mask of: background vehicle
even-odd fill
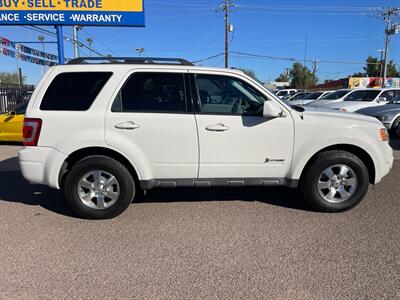
[[[370,107],[381,106],[388,103],[388,99],[391,100],[400,95],[400,89],[367,89],[365,90],[358,90],[346,96],[342,102],[327,104],[320,107],[339,110],[346,112],[354,112],[360,109]]]
[[[30,182],[45,184],[55,189],[63,188],[67,201],[75,212],[82,217],[98,219],[115,217],[127,208],[139,190],[188,186],[193,187],[286,186],[294,188],[299,187],[306,201],[318,211],[337,212],[356,206],[367,193],[369,183],[377,184],[390,171],[393,161],[393,152],[388,143],[386,128],[375,118],[354,114],[345,114],[334,111],[305,110],[301,108],[288,106],[256,81],[237,70],[209,68],[194,66],[182,59],[166,59],[166,63],[150,58],[101,58],[101,64],[98,58],[80,58],[67,65],[50,68],[40,82],[29,103],[24,126],[24,149],[18,153],[22,175]]]
[[[299,91],[295,89],[283,89],[281,90],[280,90],[276,92],[276,96],[279,96],[277,97],[282,98],[289,95],[291,96],[297,93]]]
[[[306,96],[312,93],[308,92],[299,92],[293,95],[288,95],[282,98],[283,99],[291,101],[295,100],[302,99]]]
[[[301,106],[319,99],[325,96],[330,94],[333,91],[317,91],[319,92],[314,92],[298,100],[292,101],[293,104]]]
[[[9,113],[0,115],[0,141],[15,142],[22,142],[23,140],[22,132],[25,112],[26,112],[27,104],[26,104],[17,108],[16,110]]]
[[[397,99],[392,100],[388,104],[376,107],[363,108],[363,109],[356,111],[358,113],[375,117],[383,123],[396,137],[400,137],[400,95],[399,93]]]
[[[305,104],[307,106],[315,107],[324,105],[330,103],[340,102],[343,101],[344,97],[351,93],[355,91],[356,90],[345,89],[341,89],[320,97],[317,102],[316,100]],[[320,99],[321,101],[321,102],[319,101]]]

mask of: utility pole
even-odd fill
[[[78,58],[80,55],[79,46],[80,48],[79,37],[79,31],[81,28],[80,26],[74,25],[73,28],[73,36],[74,42],[73,40],[74,48],[74,58]]]
[[[384,61],[382,87],[385,87],[387,76],[387,70],[389,58],[390,38],[390,36],[398,33],[399,31],[400,25],[397,23],[392,23],[392,18],[397,17],[400,15],[400,8],[396,8],[390,7],[385,9],[381,9],[375,14],[375,16],[382,19],[386,22],[385,35],[386,33],[385,44]]]
[[[230,7],[235,7],[234,0],[224,0],[224,3],[220,5],[219,9],[216,11],[220,11],[220,12],[224,11],[225,15],[225,19],[224,17],[225,23],[225,68],[229,68],[229,32],[233,32],[233,26],[229,23],[229,19]]]

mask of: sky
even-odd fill
[[[230,34],[230,51],[240,52],[274,57],[276,58],[255,58],[231,53],[230,58],[230,67],[252,69],[261,81],[272,81],[287,68],[293,66],[293,61],[283,58],[294,58],[303,63],[305,55],[307,59],[306,65],[311,68],[313,60],[328,60],[334,63],[318,62],[317,75],[321,82],[327,79],[339,79],[362,70],[363,65],[354,63],[364,61],[369,55],[380,56],[379,49],[383,49],[385,36],[384,32],[385,24],[381,19],[374,17],[374,8],[391,6],[400,8],[400,0],[290,0],[235,0],[236,7],[230,15],[230,22],[234,27],[234,32]],[[80,41],[85,42],[90,37],[94,41],[92,47],[100,54],[118,56],[138,56],[136,48],[145,47],[144,56],[167,57],[181,57],[193,61],[204,59],[224,52],[224,14],[217,9],[223,0],[145,0],[146,28],[86,27],[80,32]],[[10,58],[0,55],[0,71],[14,71],[20,66],[29,84],[36,84],[44,72],[43,67]],[[28,26],[0,26],[0,36],[19,42],[36,41],[41,34]],[[400,35],[392,36],[389,56],[400,66]],[[203,61],[202,65],[224,67],[224,55]],[[72,42],[65,41],[66,56],[72,58],[73,54]],[[46,52],[57,54],[56,45],[46,43]],[[72,27],[64,27],[64,35],[72,38]],[[55,37],[45,33],[45,41],[55,41]],[[89,56],[88,49],[81,49],[81,55]],[[41,49],[41,45],[26,44],[33,48]],[[54,27],[41,27],[54,33]]]

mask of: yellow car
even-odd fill
[[[17,108],[16,110],[9,113],[0,115],[0,142],[22,142],[23,140],[22,132],[25,113],[26,112],[27,104],[26,104]]]

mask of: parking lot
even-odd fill
[[[342,214],[325,214],[309,211],[296,191],[283,188],[221,189],[192,190],[188,189],[151,191],[137,203],[133,203],[124,214],[115,219],[106,221],[88,221],[75,218],[64,202],[62,193],[42,186],[29,185],[21,177],[16,156],[19,146],[0,145],[0,299],[88,299],[92,298],[133,299],[212,299],[325,299],[329,298],[376,299],[395,299],[400,297],[400,194],[400,161],[396,160],[392,171],[381,184],[371,188],[367,197],[357,208]],[[400,150],[400,141],[393,141],[393,148]],[[400,160],[400,151],[396,151],[396,158]]]

